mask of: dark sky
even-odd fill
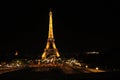
[[[18,53],[24,54],[22,53],[29,54],[40,54],[44,51],[43,50],[46,45],[48,31],[49,13],[49,9],[51,6],[53,13],[53,22],[54,34],[56,42],[56,45],[59,51],[65,53],[71,53],[76,52],[74,53],[79,53],[82,51],[89,51],[96,50],[101,51],[118,50],[120,49],[119,44],[120,46],[120,38],[119,34],[120,32],[118,27],[120,26],[119,21],[120,17],[119,16],[119,10],[117,2],[91,1],[69,1],[67,2],[59,0],[54,1],[54,0],[50,2],[50,0],[48,1],[43,2],[37,1],[30,1],[21,0],[19,1],[11,1],[7,2],[7,1],[2,2],[1,16],[0,33],[0,54],[6,54],[14,52],[16,50],[20,52]]]

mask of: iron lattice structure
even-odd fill
[[[60,57],[60,55],[57,48],[56,49],[55,41],[53,33],[53,26],[52,13],[51,9],[50,8],[49,17],[49,26],[48,37],[46,46],[42,55],[42,59],[46,59],[48,57],[52,55],[53,56],[54,55],[56,57]]]

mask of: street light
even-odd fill
[[[87,68],[88,68],[88,65],[84,66]]]
[[[96,71],[97,70],[100,68],[96,67]]]

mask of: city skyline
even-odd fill
[[[101,51],[118,50],[120,49],[119,44],[120,44],[119,40],[119,31],[115,26],[118,24],[116,16],[112,16],[110,9],[106,8],[105,7],[104,9],[102,4],[101,7],[92,8],[92,5],[89,9],[90,4],[83,8],[82,9],[83,4],[77,6],[77,2],[73,2],[73,4],[76,4],[76,6],[72,6],[71,7],[72,3],[69,4],[60,2],[61,3],[54,2],[51,8],[53,9],[53,16],[54,34],[55,36],[56,44],[60,52],[72,53],[73,52],[78,53],[82,51],[87,51],[96,50]],[[10,8],[6,8],[5,7],[6,11],[3,17],[3,22],[0,34],[1,38],[0,43],[1,43],[0,48],[0,53],[2,54],[18,50],[18,52],[22,53],[23,52],[27,54],[41,53],[41,55],[46,44],[47,35],[49,20],[49,14],[48,16],[50,5],[47,4],[47,3],[43,6],[40,5],[43,4],[29,2],[29,4],[25,3],[21,3],[24,5],[20,7],[20,2],[17,7],[12,9],[11,11],[12,6],[8,7]],[[112,25],[114,26],[110,28],[111,24]],[[12,12],[8,14],[7,12]]]
[[[46,80],[75,80],[94,80],[101,79],[99,80],[119,79],[120,71],[120,51],[119,53],[120,47],[120,37],[119,25],[120,19],[118,7],[119,7],[119,3],[115,1],[110,2],[100,1],[82,1],[76,0],[72,1],[72,0],[68,1],[64,0],[48,0],[40,1],[42,0],[36,1],[32,0],[26,1],[27,0],[6,1],[2,0],[1,3],[1,7],[0,11],[2,12],[0,19],[1,19],[0,28],[0,80],[18,80],[16,79],[24,80],[22,79],[29,80],[37,80],[41,79]]]

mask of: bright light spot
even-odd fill
[[[17,64],[15,65],[18,67],[21,65]]]
[[[96,67],[96,71],[97,70],[100,68]]]
[[[18,54],[18,52],[16,52],[15,55],[16,57]]]
[[[88,65],[84,66],[87,68],[88,68]]]

